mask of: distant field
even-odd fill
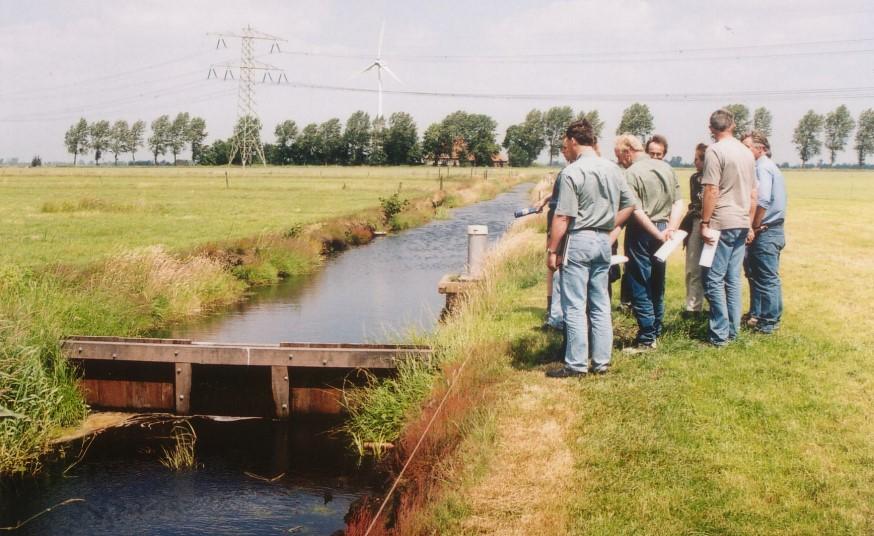
[[[420,196],[438,189],[438,169],[430,167],[380,168],[352,167],[289,167],[251,168],[244,173],[239,169],[230,169],[226,183],[225,168],[106,168],[0,168],[0,263],[39,265],[51,262],[79,264],[95,260],[117,251],[157,244],[173,249],[190,247],[210,241],[253,236],[263,232],[277,232],[296,224],[305,224],[353,213],[379,204],[378,197],[385,197],[401,189],[402,198]],[[440,170],[447,186],[470,179],[470,168],[456,168],[447,180],[447,169]],[[510,173],[507,169],[488,169],[490,175]],[[539,178],[544,170],[522,170]],[[473,172],[481,176],[484,170],[479,168]]]

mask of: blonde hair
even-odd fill
[[[634,152],[644,152],[644,146],[638,137],[632,134],[625,133],[618,136],[617,137],[614,144],[616,148],[620,150],[624,149],[628,149]]]

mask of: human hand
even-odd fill
[[[748,230],[748,233],[746,239],[746,244],[749,245],[755,240],[756,235],[755,230],[751,228],[751,229]]]
[[[710,227],[706,224],[701,224],[701,230],[702,238],[705,243],[709,245],[716,245],[717,240],[711,233]]]
[[[547,252],[547,268],[551,271],[555,272],[558,268],[559,264],[559,258],[556,253],[552,252]]]

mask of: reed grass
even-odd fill
[[[164,466],[173,471],[191,470],[196,467],[195,449],[197,438],[196,433],[189,421],[184,421],[184,424],[175,424],[172,430],[172,436],[173,446],[170,448],[162,447],[162,455],[159,462]]]

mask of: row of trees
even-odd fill
[[[422,156],[416,124],[411,115],[403,112],[394,113],[386,120],[381,117],[372,120],[365,111],[357,111],[348,118],[344,126],[338,118],[333,118],[320,124],[310,123],[300,129],[294,120],[281,121],[274,129],[275,143],[263,145],[265,160],[272,165],[308,164],[351,165],[399,165],[421,163]],[[256,118],[240,118],[233,137],[227,140],[218,140],[204,150],[203,158],[198,162],[207,165],[227,165],[235,139],[241,135],[243,122],[249,121],[255,133],[260,133],[262,126]],[[240,163],[237,156],[234,163]]]
[[[855,144],[859,166],[863,166],[867,155],[874,153],[874,109],[868,109],[861,112],[858,122],[854,120],[846,106],[842,105],[824,115],[818,114],[813,110],[809,110],[801,119],[793,134],[793,142],[796,146],[802,161],[802,167],[820,153],[823,147],[828,151],[830,164],[834,165],[837,153],[845,150],[849,141],[851,132],[856,128]]]
[[[487,115],[457,111],[428,127],[419,142],[417,126],[411,115],[403,112],[373,119],[365,111],[356,111],[343,123],[336,117],[320,124],[310,123],[300,129],[293,120],[284,120],[274,128],[275,143],[263,145],[266,162],[270,164],[393,165],[417,164],[430,159],[436,164],[444,154],[461,164],[490,165],[492,157],[501,149],[496,140],[497,121]],[[90,124],[83,118],[69,128],[65,137],[67,149],[76,158],[93,149],[98,166],[105,151],[112,152],[117,165],[119,154],[130,153],[133,162],[137,148],[148,146],[157,165],[159,156],[171,153],[175,165],[178,155],[187,147],[191,148],[192,162],[207,165],[227,165],[236,138],[240,136],[245,123],[258,134],[263,127],[257,118],[242,117],[234,128],[234,137],[205,146],[206,122],[201,118],[180,112],[172,121],[168,115],[163,115],[151,122],[151,135],[145,140],[145,122],[137,121],[130,125],[125,121],[97,121]],[[874,109],[864,110],[856,122],[845,105],[823,115],[810,110],[799,121],[792,139],[804,166],[826,147],[832,166],[838,153],[846,149],[852,130],[856,128],[855,144],[859,165],[864,165],[866,156],[874,152]],[[532,109],[521,123],[508,127],[501,145],[507,150],[510,166],[530,166],[545,149],[551,164],[558,155],[566,126],[575,119],[586,118],[593,126],[598,137],[605,128],[597,110],[574,112],[570,106],[556,106],[544,111]],[[772,114],[766,107],[759,107],[753,112],[744,104],[730,104],[725,106],[735,117],[737,138],[753,129],[772,135]],[[623,111],[616,133],[631,133],[644,140],[655,131],[654,118],[647,104],[634,103]]]
[[[522,123],[510,126],[507,130],[502,146],[507,149],[509,163],[513,166],[527,166],[532,164],[538,157],[544,148],[548,149],[550,165],[558,155],[567,125],[575,119],[587,119],[593,126],[596,136],[600,137],[605,123],[601,120],[597,109],[588,112],[581,110],[575,116],[571,107],[567,106],[549,108],[545,113],[533,108]]]
[[[102,156],[108,151],[114,155],[114,161],[117,166],[119,154],[130,154],[133,163],[137,150],[147,145],[157,165],[159,156],[164,155],[169,151],[173,156],[174,166],[178,155],[187,147],[191,149],[192,160],[196,162],[200,160],[204,142],[207,136],[205,120],[199,117],[192,117],[187,113],[179,113],[172,121],[169,115],[162,115],[151,122],[151,135],[145,139],[146,123],[140,119],[130,124],[124,120],[118,120],[111,124],[106,120],[99,120],[89,124],[85,118],[81,118],[68,129],[65,135],[66,150],[73,155],[75,166],[79,155],[84,155],[93,150],[95,163],[99,166]]]

